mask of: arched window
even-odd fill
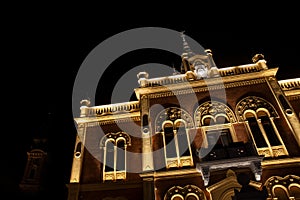
[[[127,147],[132,143],[128,134],[123,132],[119,132],[117,133],[111,133],[107,134],[101,139],[100,144],[100,148],[103,149],[103,181],[107,180],[111,180],[115,181],[118,179],[126,179],[126,151]]]
[[[105,144],[105,149],[104,160],[105,166],[104,164],[105,172],[110,172],[112,171],[113,173],[115,166],[115,141],[113,140],[107,140]]]
[[[249,125],[249,129],[251,130],[255,143],[258,148],[261,148],[268,147],[268,146],[260,129],[257,119],[256,114],[250,111],[246,112],[245,113],[245,118],[247,121]]]
[[[172,196],[171,199],[172,200],[184,200],[183,196],[179,194],[176,194]]]
[[[289,192],[290,196],[295,198],[296,199],[300,199],[300,184],[298,183],[291,183],[288,188],[289,190]]]
[[[173,127],[173,123],[170,121],[168,122],[166,122],[163,126],[164,140],[165,140],[164,142],[166,150],[166,157],[169,158],[177,158],[176,146],[175,141],[175,139],[176,141]]]
[[[288,200],[290,199],[289,196],[288,192],[286,188],[280,185],[278,186],[274,186],[273,189],[273,193],[274,197],[278,198],[276,199],[284,200]]]
[[[207,139],[205,139],[206,145],[202,146],[207,147],[210,149],[213,148],[222,148],[228,146],[237,140],[235,132],[232,123],[236,123],[236,118],[232,110],[228,106],[223,103],[215,101],[207,101],[198,106],[195,112],[194,117],[196,122],[196,126],[201,127],[205,135],[202,136]]]
[[[187,185],[183,187],[179,186],[174,186],[169,189],[166,193],[163,199],[164,200],[205,200],[207,199],[205,194],[201,189],[194,185]]]
[[[286,148],[278,131],[274,122],[274,118],[278,116],[277,112],[271,104],[262,98],[253,96],[249,96],[239,101],[236,108],[236,112],[238,116],[240,121],[244,121],[245,122],[256,148],[259,155],[263,155],[266,157],[275,157],[283,155],[289,155]]]
[[[125,146],[126,148],[126,143],[124,142],[126,142],[124,138],[121,137],[117,139],[116,159],[116,170],[119,171],[125,171],[126,169],[126,165],[125,167],[126,159],[125,161],[126,155],[126,151],[124,150],[126,150]]]
[[[294,200],[300,199],[300,177],[295,175],[288,175],[284,177],[277,176],[273,176],[266,180],[265,184],[264,184],[267,190],[268,194],[269,195],[267,199],[274,199],[283,200],[296,199]]]
[[[188,148],[190,145],[190,143],[188,135],[186,131],[186,126],[185,121],[181,120],[176,120],[174,126],[175,130],[174,131],[176,134],[178,143],[178,147],[179,155],[182,156],[189,156],[191,155],[190,148]]]
[[[156,133],[161,135],[163,142],[164,147],[166,168],[177,167],[189,166],[193,166],[193,162],[191,150],[191,141],[190,137],[188,133],[188,129],[193,127],[192,119],[187,112],[180,108],[175,107],[171,107],[165,109],[158,114],[155,121],[156,129]]]

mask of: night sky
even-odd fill
[[[49,188],[54,189],[58,192],[65,192],[65,185],[69,180],[76,130],[73,122],[72,107],[72,94],[73,84],[78,70],[87,55],[99,44],[104,40],[120,32],[139,27],[162,27],[184,32],[204,47],[212,50],[215,63],[219,68],[252,63],[251,58],[257,53],[264,54],[269,68],[279,67],[277,79],[300,78],[300,68],[298,64],[299,50],[296,44],[299,40],[296,33],[292,31],[288,32],[249,27],[249,29],[240,29],[222,28],[208,29],[199,23],[162,23],[135,23],[105,24],[100,21],[94,24],[89,24],[84,21],[77,21],[66,18],[60,19],[45,19],[39,20],[35,17],[29,18],[19,19],[14,23],[10,24],[14,29],[13,33],[6,31],[8,46],[4,55],[8,62],[7,67],[8,73],[2,74],[3,78],[7,78],[3,85],[5,89],[3,97],[9,101],[2,105],[9,115],[7,119],[11,122],[8,131],[3,131],[4,146],[1,169],[3,170],[0,176],[2,190],[12,195],[16,192],[24,171],[27,157],[26,152],[30,150],[33,136],[44,136],[48,138],[49,170],[47,176],[50,183],[57,183],[53,185],[49,184]],[[178,56],[157,50],[149,49],[135,52],[122,56],[109,67],[108,73],[114,73],[115,79],[134,66],[151,62],[173,66],[179,71],[180,60]],[[110,103],[110,92],[113,88],[113,81],[102,78],[98,96],[95,101],[97,105]]]

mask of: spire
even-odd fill
[[[182,57],[186,57],[189,58],[195,55],[195,54],[191,49],[186,40],[185,35],[183,30],[181,33],[181,35],[183,42],[183,52]]]
[[[184,32],[185,31],[181,32],[181,36],[183,41],[183,52],[181,56],[182,60],[181,73],[186,73],[189,71],[193,72],[197,78],[198,79],[214,77],[218,77],[219,76],[218,69],[212,57],[212,52],[210,49],[206,49],[204,54],[195,54],[191,49],[186,40],[186,38]]]
[[[188,71],[194,71],[192,70],[191,70],[191,66],[188,60],[190,58],[194,56],[195,55],[192,51],[187,42],[184,34],[184,30],[182,33],[181,31],[181,35],[183,42],[183,52],[181,56],[182,57],[182,61],[183,67],[181,71],[183,72],[181,73],[186,73]]]

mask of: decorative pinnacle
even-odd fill
[[[184,52],[183,52],[182,56],[187,57],[192,57],[194,54],[188,44],[185,37],[184,30],[183,32],[182,30],[181,35],[183,42],[183,48]]]
[[[253,63],[255,63],[259,61],[259,60],[263,60],[264,59],[264,55],[262,54],[257,54],[255,55],[254,55],[252,59]]]
[[[91,104],[90,100],[86,99],[84,99],[80,101],[80,104],[84,106],[88,106],[87,107]]]

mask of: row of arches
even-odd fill
[[[237,141],[237,136],[233,124],[236,123],[244,123],[254,144],[259,155],[263,155],[267,157],[274,157],[288,154],[287,150],[275,124],[274,119],[279,116],[272,104],[262,98],[254,96],[248,96],[238,102],[234,113],[225,103],[214,101],[208,101],[203,103],[197,107],[194,113],[194,118],[188,112],[181,108],[175,107],[169,107],[159,112],[155,118],[155,133],[161,135],[165,152],[166,164],[167,168],[193,164],[191,152],[191,141],[194,139],[190,137],[188,130],[192,128],[201,128],[204,135],[203,146],[211,149],[214,146],[218,145],[222,147],[228,146],[232,143]]]
[[[163,143],[165,158],[166,168],[174,167],[193,166],[193,159],[191,146],[192,140],[188,130],[197,127],[202,129],[204,141],[202,146],[209,148],[210,147],[216,145],[223,147],[228,146],[232,143],[237,142],[237,136],[233,124],[236,123],[245,123],[245,124],[259,155],[263,155],[267,157],[272,157],[280,155],[289,155],[274,122],[274,118],[278,117],[277,112],[271,104],[262,98],[254,96],[250,96],[241,100],[236,107],[235,112],[228,106],[222,102],[212,101],[208,101],[203,103],[197,107],[192,118],[190,114],[182,108],[174,107],[170,107],[166,108],[157,114],[155,118],[155,132],[160,135]],[[130,137],[127,133],[121,132],[116,133],[109,133],[101,140],[100,144],[104,151],[103,180],[113,180],[126,178],[126,149],[131,144]],[[280,152],[281,154],[275,153]]]
[[[273,105],[266,100],[260,97],[253,96],[249,96],[244,98],[238,102],[235,108],[235,112],[227,105],[225,103],[217,101],[207,101],[199,105],[195,110],[193,116],[185,110],[183,108],[175,107],[166,108],[156,115],[155,120],[155,128],[156,132],[160,132],[161,126],[162,123],[167,120],[175,121],[177,119],[182,119],[186,122],[188,127],[198,127],[212,125],[216,124],[229,123],[244,122],[248,118],[252,116],[256,118],[262,116],[272,117],[275,118],[279,117],[277,112]]]

